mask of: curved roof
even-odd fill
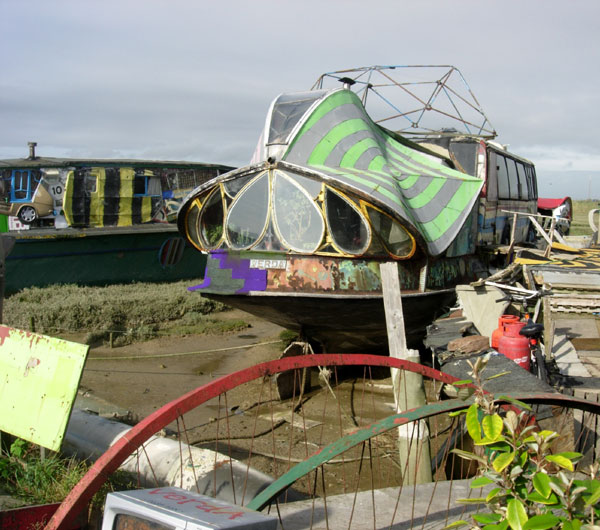
[[[483,184],[481,180],[453,169],[441,158],[426,153],[424,149],[375,124],[367,114],[359,98],[351,91],[343,88],[330,91],[315,91],[279,96],[272,104],[265,129],[253,161],[274,159],[305,168],[335,181],[393,212],[404,222],[412,226],[423,238],[430,254],[437,255],[444,251],[454,239],[470,214]]]

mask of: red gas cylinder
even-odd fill
[[[500,338],[504,335],[504,327],[506,323],[513,322],[519,322],[519,317],[515,315],[502,315],[499,319],[498,324],[498,328],[493,331],[491,339],[491,347],[497,350]]]
[[[500,338],[497,350],[508,358],[514,361],[529,372],[530,364],[530,355],[529,338],[520,335],[519,331],[527,324],[524,322],[507,322],[504,327],[505,331],[503,336]]]

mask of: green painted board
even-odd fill
[[[87,355],[89,346],[24,331],[0,325],[0,430],[55,451],[60,449]]]

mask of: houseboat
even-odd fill
[[[489,252],[480,252],[509,241],[515,212],[535,213],[537,194],[534,164],[505,150],[482,125],[477,131],[429,130],[412,138],[377,123],[364,106],[368,95],[381,95],[383,84],[373,81],[373,74],[384,73],[387,79],[398,67],[376,67],[327,74],[342,83],[330,89],[320,85],[307,92],[279,95],[272,104],[252,163],[200,185],[184,201],[178,213],[178,229],[199,252],[207,252],[208,260],[203,282],[190,289],[298,331],[322,350],[332,352],[383,352],[388,348],[379,264],[392,260],[398,265],[408,345],[417,346],[425,334],[426,326],[455,303],[455,286],[488,274]],[[528,236],[528,223],[519,216],[514,240],[523,242]],[[439,86],[449,87],[449,74],[432,85],[440,96]],[[425,107],[435,107],[431,96]]]
[[[0,160],[0,214],[6,231],[15,239],[14,248],[6,259],[6,291],[9,295],[26,287],[68,283],[87,285],[103,285],[136,281],[169,281],[202,277],[206,260],[205,255],[196,252],[178,233],[174,221],[181,200],[198,185],[231,170],[231,166],[185,162],[130,160],[71,159],[38,157],[35,153],[35,143],[30,142],[29,158]]]

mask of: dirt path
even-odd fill
[[[283,346],[278,337],[283,328],[241,311],[234,310],[218,314],[219,318],[243,320],[251,325],[243,331],[220,335],[197,335],[178,338],[166,337],[122,347],[112,348],[105,346],[91,349],[89,354],[80,385],[81,391],[129,411],[134,419],[142,419],[163,405],[193,389],[215,378],[258,363],[280,357]]]

